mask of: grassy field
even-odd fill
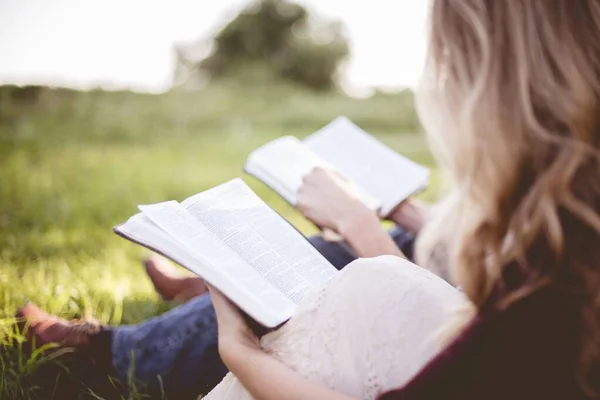
[[[73,356],[57,357],[25,352],[19,337],[14,335],[13,314],[19,305],[32,301],[53,313],[66,317],[92,316],[108,324],[135,323],[165,310],[172,305],[162,303],[154,293],[140,263],[146,251],[113,235],[111,228],[135,212],[137,204],[174,199],[178,200],[242,174],[244,160],[251,150],[275,137],[288,134],[302,136],[310,133],[338,115],[345,114],[394,148],[422,164],[433,164],[415,121],[411,95],[379,95],[367,100],[349,99],[338,94],[318,95],[288,87],[242,88],[232,83],[194,93],[170,93],[158,96],[128,93],[78,92],[43,90],[33,97],[18,100],[4,93],[0,100],[0,342],[0,399],[71,398],[118,398],[102,391],[107,382],[90,377],[93,371],[73,370]],[[315,232],[313,227],[265,186],[251,178],[244,178],[260,196],[306,233]],[[123,398],[144,398],[140,392],[133,390],[119,394]],[[422,196],[432,198],[438,196],[436,183]]]

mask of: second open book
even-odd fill
[[[296,205],[296,194],[302,183],[302,178],[314,168],[318,166],[335,170],[355,184],[363,201],[368,207],[378,211],[381,217],[386,217],[400,203],[413,194],[425,188],[428,184],[429,170],[394,151],[364,131],[347,118],[342,116],[337,118],[329,124],[302,141],[290,136],[281,137],[260,147],[249,156],[244,170],[269,186],[292,205]]]

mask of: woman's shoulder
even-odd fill
[[[389,255],[385,255],[371,258],[360,258],[354,261],[344,268],[343,273],[346,279],[354,279],[369,282],[374,280],[381,282],[387,279],[395,281],[400,279],[403,283],[402,286],[416,287],[425,292],[440,292],[445,295],[448,293],[462,297],[459,291],[440,277],[425,269],[403,258]]]
[[[389,255],[380,256],[369,258],[359,258],[349,264],[343,269],[344,273],[361,274],[371,274],[375,272],[383,274],[394,274],[411,275],[417,278],[428,279],[435,279],[437,276],[407,260],[407,259],[401,257]]]
[[[330,289],[335,290],[341,296],[350,298],[358,296],[362,303],[369,304],[372,310],[382,308],[391,312],[402,313],[438,313],[440,318],[449,318],[451,313],[458,309],[463,308],[468,302],[462,293],[442,279],[428,271],[404,259],[393,256],[378,256],[380,257],[358,259],[344,268]]]

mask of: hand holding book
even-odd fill
[[[310,220],[322,229],[330,229],[337,233],[343,232],[345,227],[355,220],[368,214],[377,219],[375,212],[367,207],[361,199],[357,189],[353,184],[334,170],[317,167],[303,177],[303,183],[297,194],[297,208]]]
[[[220,354],[226,364],[231,350],[236,351],[239,346],[257,349],[260,348],[259,336],[255,333],[239,308],[227,298],[224,294],[214,287],[208,284],[211,297],[211,301],[215,310],[216,316],[218,323],[218,342]]]

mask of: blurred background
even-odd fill
[[[260,145],[282,135],[306,136],[342,114],[399,152],[423,164],[433,167],[414,109],[413,96],[425,56],[427,0],[371,0],[363,3],[344,0],[170,0],[0,0],[0,341],[0,399],[33,398],[50,387],[38,377],[47,359],[25,360],[15,339],[12,315],[25,301],[33,301],[49,311],[68,317],[93,316],[108,324],[134,323],[169,308],[156,298],[139,262],[146,252],[114,235],[110,229],[136,212],[136,205],[186,197],[241,174],[247,154]],[[243,178],[273,207],[306,233],[316,232],[315,228],[259,181]],[[439,197],[439,176],[434,172],[432,186],[421,196],[429,200]]]

